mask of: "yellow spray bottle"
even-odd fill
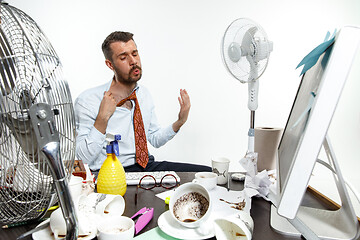
[[[125,172],[123,167],[119,160],[118,160],[117,156],[119,156],[119,148],[118,141],[122,139],[120,135],[114,135],[110,140],[107,138],[108,143],[106,147],[107,157],[100,169],[97,180],[97,192],[100,193],[118,195],[124,196],[127,188]]]

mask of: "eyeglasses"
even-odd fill
[[[171,174],[166,174],[161,178],[160,183],[156,183],[156,180],[154,176],[150,175],[144,175],[140,180],[136,190],[135,197],[135,204],[137,204],[138,189],[140,188],[145,190],[149,190],[154,188],[157,187],[162,187],[166,189],[171,189],[180,185],[180,184],[175,176]]]

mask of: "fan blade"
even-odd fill
[[[252,28],[248,29],[244,35],[241,45],[242,52],[242,56],[250,55],[254,55],[254,48],[253,46],[255,33],[258,31],[257,27],[250,27]]]

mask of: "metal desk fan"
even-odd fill
[[[56,200],[57,193],[67,227],[67,234],[66,239],[76,239],[78,234],[76,216],[73,203],[68,188],[68,179],[72,171],[75,155],[75,127],[74,112],[69,88],[62,74],[62,66],[59,59],[50,43],[33,19],[20,10],[0,1],[0,15],[1,19],[0,40],[0,77],[1,82],[0,97],[0,221],[6,224],[41,218]]]
[[[242,83],[248,83],[248,90],[249,94],[248,99],[248,107],[251,112],[250,125],[248,136],[248,152],[254,152],[254,131],[255,111],[258,106],[259,77],[264,73],[268,63],[270,53],[273,49],[273,43],[269,41],[265,32],[260,25],[249,19],[245,18],[240,18],[235,20],[229,25],[224,34],[221,47],[222,57],[225,65],[230,74]]]

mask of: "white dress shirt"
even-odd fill
[[[110,89],[111,81],[105,84],[85,91],[75,100],[76,138],[76,157],[89,165],[90,169],[97,170],[101,168],[102,164],[106,158],[106,144],[105,135],[100,132],[93,126],[96,119],[101,101],[102,101],[104,92]],[[133,122],[133,117],[135,104],[132,100],[132,109],[130,110],[123,107],[117,107],[115,111],[108,122],[106,133],[117,134],[121,134],[121,139],[119,145],[120,156],[118,158],[124,167],[135,164],[135,144]],[[172,124],[162,129],[159,125],[155,114],[153,101],[150,92],[144,86],[138,85],[135,90],[140,107],[147,139],[151,145],[157,148],[162,146],[176,135],[172,128]]]

